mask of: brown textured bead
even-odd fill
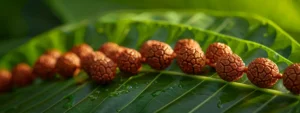
[[[26,86],[32,83],[35,78],[36,77],[32,74],[32,70],[31,68],[28,64],[22,63],[21,63],[17,65],[13,68],[12,73],[12,79],[13,85],[17,87],[21,87]]]
[[[174,52],[177,54],[181,48],[183,48],[185,46],[190,46],[194,47],[201,48],[199,44],[197,44],[199,43],[192,39],[180,39],[182,40],[178,40],[176,43],[174,48]]]
[[[79,45],[74,46],[71,50],[71,52],[75,53],[81,60],[82,58],[83,57],[94,52],[92,48],[87,44],[84,43]]]
[[[99,51],[103,52],[105,55],[116,63],[117,63],[118,59],[118,58],[120,54],[123,50],[124,48],[115,43],[109,42],[108,42],[104,44],[99,48]]]
[[[142,65],[142,61],[141,54],[137,51],[133,49],[126,48],[120,55],[118,62],[118,66],[120,70],[121,71],[127,73],[136,74],[138,73]]]
[[[35,63],[33,69],[33,74],[36,76],[38,76],[43,79],[49,79],[53,78],[56,72],[55,70],[56,62],[57,60],[53,57],[49,55],[43,55],[41,56],[40,56],[38,60]]]
[[[89,72],[89,65],[90,65],[98,59],[101,59],[102,57],[106,57],[103,53],[99,51],[96,51],[92,53],[84,56],[81,58],[81,63],[82,69],[86,71],[87,72]]]
[[[183,46],[182,48],[177,51],[177,55],[176,59],[178,64],[180,68],[184,73],[193,74],[200,74],[202,70],[205,65],[206,58],[205,57],[204,52],[200,49],[202,48],[190,46]]]
[[[51,49],[47,51],[43,54],[45,55],[49,55],[55,58],[56,59],[57,59],[61,56],[61,52],[59,50],[55,49]]]
[[[79,57],[75,54],[71,52],[68,52],[64,54],[57,60],[56,67],[57,73],[58,73],[63,77],[67,78],[70,77],[75,76],[79,73],[80,69],[80,61]]]
[[[255,85],[262,88],[268,88],[273,86],[278,80],[282,76],[279,72],[278,66],[272,61],[266,58],[257,58],[249,64],[247,72],[247,76],[250,81]]]
[[[291,92],[295,94],[300,94],[300,63],[295,63],[297,64],[293,64],[286,68],[283,75],[283,83],[286,88]]]
[[[229,55],[222,57],[220,57],[216,63],[216,71],[220,77],[221,78],[226,81],[235,81],[241,78],[243,74],[245,69],[245,65],[243,61],[238,55],[234,54],[229,54]]]
[[[12,75],[9,71],[4,69],[0,69],[0,92],[8,91],[11,87],[12,83],[11,85],[12,81]]]
[[[210,44],[208,48],[207,49],[206,54],[205,52],[206,57],[209,61],[210,65],[212,65],[216,63],[218,59],[218,58],[223,57],[229,54],[232,54],[232,51],[230,47],[225,44],[217,42],[216,43]]]
[[[110,82],[115,78],[117,66],[112,60],[107,57],[103,57],[100,59],[98,59],[90,65],[89,72],[89,73],[92,79],[98,83],[102,84],[106,84]]]
[[[168,44],[158,41],[154,40],[150,40],[146,42],[145,42],[142,47],[141,46],[140,52],[142,56],[145,60],[148,65],[154,69],[158,70],[162,70],[168,67],[171,63],[175,56],[173,52],[173,50]]]

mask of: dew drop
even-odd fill
[[[182,88],[182,85],[180,84],[177,85],[179,86],[177,87]]]
[[[108,95],[111,97],[115,97],[119,95],[119,93],[117,92],[113,92]]]
[[[94,93],[99,94],[100,94],[100,91],[97,91]]]
[[[97,97],[93,95],[89,95],[88,97],[89,97],[91,101],[93,101],[97,99]]]
[[[62,107],[66,109],[67,109],[72,107],[74,102],[74,96],[72,95],[70,95],[64,98],[67,99],[67,103]]]
[[[132,89],[132,86],[127,86],[126,88],[127,90]]]
[[[217,104],[218,109],[219,108],[223,108],[221,100],[220,99],[218,103]]]
[[[158,95],[163,91],[159,90],[158,90],[154,92],[151,94],[153,97],[159,96]]]
[[[125,94],[129,92],[129,90],[124,89],[126,90],[121,90],[110,93],[109,97],[110,95],[110,97],[114,97],[118,96],[122,94]]]
[[[273,56],[273,60],[277,61],[278,59],[279,61],[279,56],[276,52]]]

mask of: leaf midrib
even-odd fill
[[[220,79],[207,76],[192,75],[188,75],[184,73],[175,71],[156,71],[152,69],[143,69],[141,73],[158,72],[160,72],[160,74],[166,74],[175,76],[179,76],[190,77],[195,79],[199,79],[204,81],[219,82],[226,83],[228,85],[234,85],[232,86],[247,88],[254,89],[254,91],[260,91],[271,94],[275,96],[283,96],[298,99],[296,100],[300,100],[300,97],[290,94],[286,93],[273,89],[269,89],[259,88],[255,86],[247,84],[235,82],[227,82]],[[135,76],[132,78],[130,78],[126,81],[135,80],[133,79],[138,78],[145,75],[140,75],[142,76]],[[122,83],[125,84],[126,84],[126,82]],[[30,101],[30,98],[29,100],[26,101]],[[40,104],[35,104],[38,105]],[[158,76],[157,74],[156,76]],[[95,89],[97,89],[96,87]],[[145,88],[144,90],[146,90]],[[34,98],[33,96],[32,98]],[[179,98],[181,98],[180,96]],[[74,105],[73,107],[75,107]]]
[[[242,87],[256,90],[275,95],[288,97],[298,99],[296,100],[300,100],[300,97],[289,93],[285,93],[278,90],[273,89],[261,88],[257,87],[253,85],[247,84],[236,82],[228,82],[218,78],[209,77],[205,76],[197,75],[188,75],[184,73],[173,71],[159,71],[163,74],[167,74],[177,76],[182,76],[191,77],[191,78],[204,80],[216,82],[229,83],[227,84],[232,85],[238,87]]]

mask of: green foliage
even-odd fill
[[[211,10],[233,12],[246,12],[249,14],[257,14],[261,16],[265,17],[273,21],[289,33],[293,33],[295,38],[299,39],[298,37],[300,29],[298,26],[300,26],[300,5],[299,1],[295,0],[97,0],[99,1],[91,0],[84,0],[86,1],[78,0],[48,0],[50,5],[57,13],[61,17],[68,22],[77,22],[84,19],[88,18],[92,18],[98,15],[94,14],[102,14],[108,11],[117,11],[127,9],[156,9],[189,10]]]
[[[300,54],[300,44],[296,41],[289,35],[275,24],[268,20],[255,15],[249,15],[245,13],[232,13],[220,12],[208,11],[199,13],[195,12],[166,12],[162,11],[150,12],[139,12],[133,13],[131,10],[131,13],[125,12],[121,12],[106,14],[99,20],[103,21],[112,22],[122,20],[134,20],[143,21],[147,20],[158,21],[163,21],[167,22],[171,24],[183,24],[191,26],[197,28],[204,29],[216,32],[223,34],[232,36],[246,40],[253,41],[264,45],[274,50],[278,53],[289,59],[294,62],[299,62],[300,60],[298,55]]]
[[[207,68],[208,72],[201,75],[189,75],[182,73],[174,60],[170,67],[163,71],[154,71],[144,64],[142,72],[135,76],[128,78],[122,77],[122,73],[118,72],[117,77],[110,85],[98,85],[90,80],[86,79],[86,74],[81,71],[79,78],[47,82],[38,82],[28,87],[17,89],[11,93],[0,95],[0,112],[47,112],[51,113],[64,112],[127,112],[131,113],[140,112],[213,112],[280,112],[284,113],[289,112],[299,112],[299,97],[291,94],[285,89],[280,80],[272,89],[263,89],[253,86],[244,74],[240,81],[228,83],[219,78],[213,69]],[[69,50],[73,45],[85,42],[89,44],[95,49],[105,42],[110,41],[115,42],[123,46],[138,49],[145,40],[153,39],[163,41],[173,46],[178,39],[189,37],[194,39],[199,42],[204,51],[212,42],[222,42],[227,44],[232,48],[233,52],[239,55],[244,61],[247,64],[257,57],[265,57],[274,61],[279,67],[281,72],[289,65],[296,61],[300,54],[295,54],[294,50],[298,45],[280,30],[270,24],[255,19],[238,17],[232,17],[204,16],[200,18],[212,22],[208,26],[209,22],[202,22],[207,24],[191,23],[197,27],[179,24],[182,21],[175,23],[171,22],[177,18],[165,19],[159,19],[160,21],[153,20],[152,17],[164,18],[165,17],[149,13],[151,18],[141,19],[136,20],[132,19],[119,20],[110,15],[100,18],[97,23],[84,22],[72,25],[60,27],[38,36],[32,40],[16,49],[1,57],[0,67],[10,68],[20,62],[25,62],[32,65],[37,58],[46,50],[51,48],[55,48],[65,51]],[[239,20],[232,23],[244,22],[248,24],[247,28],[252,25],[257,25],[256,32],[250,30],[238,31],[234,27],[243,28],[243,24],[237,24],[231,29],[221,29],[219,32],[224,34],[209,31],[224,25],[218,21],[214,21],[210,18],[219,19]],[[269,34],[271,31],[265,29],[271,29],[272,36],[264,38],[268,41],[260,41],[253,38],[243,38],[241,34],[245,34],[251,36],[258,32],[262,34]],[[186,15],[186,20],[189,20],[196,15]],[[281,41],[275,40],[287,40],[284,44],[280,45]],[[266,43],[273,46],[266,47]],[[141,17],[134,14],[133,17]],[[241,33],[238,36],[234,33]],[[289,47],[293,49],[285,49]]]

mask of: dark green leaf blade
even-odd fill
[[[250,16],[244,13],[223,13],[211,11],[199,12],[175,12],[161,11],[143,12],[133,11],[129,12],[123,11],[124,12],[111,13],[104,16],[99,20],[104,21],[109,21],[107,22],[122,20],[138,20],[143,21],[147,20],[158,21],[163,21],[168,22],[174,24],[183,24],[198,28],[203,29],[211,30],[215,32],[219,32],[223,34],[233,36],[239,38],[256,42],[264,45],[274,50],[278,53],[294,62],[299,62],[299,56],[300,44],[296,41],[288,34],[272,22],[266,19],[262,18],[258,16]]]
[[[16,107],[11,103],[7,103],[0,106],[5,106],[5,111],[0,112],[46,112],[50,113],[55,112],[153,112],[157,111],[162,112],[199,112],[211,109],[216,112],[247,112],[251,111],[264,112],[268,112],[274,109],[278,112],[283,112],[289,109],[298,110],[294,107],[298,106],[299,97],[288,93],[286,89],[282,86],[282,81],[280,81],[271,89],[262,89],[254,86],[244,77],[240,81],[228,83],[222,80],[216,75],[213,75],[214,71],[201,75],[188,75],[181,72],[175,62],[166,70],[162,71],[156,71],[149,69],[146,65],[139,75],[128,78],[121,77],[122,73],[118,72],[117,78],[113,83],[106,86],[98,85],[88,81],[82,85],[77,85],[76,78],[60,82],[54,82],[53,88],[35,94],[30,98],[21,103]],[[12,66],[11,62],[21,60],[31,63],[46,49],[54,47],[66,51],[74,45],[85,41],[94,46],[96,50],[100,44],[106,41],[111,41],[116,42],[123,46],[138,49],[143,42],[150,39],[156,39],[164,41],[173,46],[178,39],[189,37],[194,39],[201,44],[202,49],[205,51],[209,44],[216,42],[222,42],[228,44],[236,54],[240,55],[247,64],[255,58],[260,57],[266,57],[274,61],[279,67],[281,71],[293,62],[292,62],[271,49],[261,44],[229,36],[184,25],[172,24],[166,22],[144,21],[126,20],[128,21],[108,22],[100,22],[95,25],[84,24],[60,28],[39,37],[18,49],[12,51],[2,58],[6,58],[1,64],[8,67]],[[13,56],[16,54],[25,54],[27,49],[34,53],[33,55]],[[22,89],[18,89],[16,95],[23,96]],[[286,100],[283,104],[272,105],[282,100]],[[41,40],[47,40],[49,45],[41,43]],[[1,95],[0,101],[9,96]],[[17,59],[17,60],[7,58],[9,57]],[[38,87],[42,90],[43,86]],[[81,75],[86,76],[83,72]]]

